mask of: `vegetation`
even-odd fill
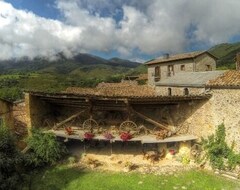
[[[207,157],[208,157],[213,168],[222,169],[228,169],[232,170],[233,169],[239,164],[240,164],[240,154],[233,153],[235,152],[233,150],[234,146],[234,142],[232,147],[229,147],[225,141],[225,136],[226,136],[224,124],[220,124],[222,125],[219,125],[216,131],[216,134],[214,135],[209,136],[208,139],[203,139],[203,144],[205,149],[207,153]]]
[[[220,44],[215,46],[210,49],[209,48],[209,52],[215,56],[219,59],[217,64],[217,68],[221,70],[222,69],[235,69],[235,61],[236,55],[239,51],[240,53],[240,42],[236,43],[231,43],[233,44],[228,43]]]
[[[28,164],[32,165],[35,167],[48,165],[52,165],[62,158],[62,157],[66,152],[66,148],[64,145],[57,141],[55,135],[52,133],[43,133],[40,129],[36,129],[32,131],[32,135],[28,138],[27,143],[31,151],[28,153],[26,157]]]
[[[209,189],[213,190],[228,189],[234,189],[239,187],[239,183],[224,179],[224,178],[215,176],[215,175],[201,171],[190,171],[182,173],[177,173],[173,175],[163,176],[157,176],[152,174],[124,173],[103,172],[93,171],[83,171],[79,169],[75,168],[71,168],[67,166],[58,166],[51,169],[42,172],[37,174],[34,178],[32,185],[32,189],[37,190],[50,190],[54,189],[56,190],[60,189],[71,190],[79,189],[90,190],[124,190],[128,189],[149,190],[149,189],[154,190],[164,189],[165,190],[180,189],[184,189],[193,190],[200,189],[205,190]]]
[[[59,59],[55,61],[48,61],[47,59],[39,57],[32,60],[25,57],[19,60],[0,61],[0,98],[7,99],[13,101],[23,98],[23,90],[57,92],[64,91],[68,86],[83,87],[94,87],[101,82],[120,82],[124,76],[135,76],[143,73],[147,73],[147,69],[145,65],[125,60],[114,58],[109,60],[103,59],[99,57],[86,54],[80,54],[70,59],[68,59],[61,54],[58,54]],[[240,43],[235,43],[233,44],[221,44],[209,49],[209,52],[218,58],[217,69],[235,69],[235,61],[236,53],[240,51]],[[141,84],[144,84],[144,81],[140,81]]]
[[[13,190],[18,188],[16,187],[19,187],[19,183],[21,182],[22,177],[19,171],[19,166],[21,165],[22,161],[22,157],[19,152],[18,152],[14,143],[14,139],[7,127],[6,127],[2,125],[0,127],[0,175],[0,190],[9,189]]]

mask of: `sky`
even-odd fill
[[[43,56],[53,60],[60,51],[69,58],[79,53],[88,53],[107,58],[118,57],[143,62],[147,60],[152,59],[166,53],[170,54],[201,50],[206,50],[215,45],[221,43],[232,43],[240,41],[240,0],[132,0],[0,0],[0,59],[20,58],[26,56],[33,58],[37,56]]]

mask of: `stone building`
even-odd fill
[[[9,127],[13,127],[13,115],[11,114],[13,114],[12,110],[13,112],[13,103],[9,101],[2,99],[0,99],[0,123],[5,125]]]
[[[83,132],[86,127],[98,126],[109,130],[114,126],[120,127],[125,125],[136,130],[139,134],[141,129],[146,130],[144,134],[131,139],[130,141],[136,141],[142,144],[164,144],[168,147],[174,144],[188,142],[189,147],[195,139],[205,138],[214,133],[216,127],[222,123],[225,124],[227,134],[226,139],[230,146],[233,142],[236,151],[240,152],[240,71],[216,71],[216,59],[207,52],[185,54],[182,59],[170,57],[165,59],[171,59],[171,61],[147,63],[149,75],[150,85],[137,85],[136,81],[124,82],[115,84],[105,83],[101,83],[95,89],[83,88],[68,88],[65,92],[57,93],[33,92],[27,92],[25,98],[27,114],[26,119],[28,127],[57,127],[61,126],[62,130],[54,130],[55,134],[61,137],[83,140],[84,136]],[[66,135],[65,126],[75,126],[79,132],[74,135]],[[155,128],[160,132],[168,130],[165,137],[157,139]],[[155,80],[155,67],[159,67],[160,80]],[[95,140],[105,140],[102,134],[94,137]],[[118,133],[115,139],[109,142],[121,141]],[[168,64],[174,66],[170,70]],[[183,64],[186,70],[181,70]],[[168,71],[173,72],[168,75]]]
[[[216,67],[216,59],[208,53],[203,54],[195,52],[193,53],[176,55],[159,59],[157,59],[147,63],[148,69],[148,73],[149,85],[154,87],[158,95],[165,96],[182,96],[205,95],[211,96],[208,100],[204,100],[200,102],[194,101],[186,103],[180,103],[177,105],[168,105],[165,109],[171,119],[171,123],[175,126],[179,125],[187,129],[188,133],[196,136],[205,138],[215,132],[217,126],[224,122],[226,129],[226,138],[229,145],[234,144],[236,152],[240,152],[240,102],[240,56],[238,53],[236,60],[236,71],[214,71]],[[201,58],[204,54],[205,58],[204,60],[198,63],[193,63],[194,58],[190,58],[195,56]],[[174,69],[170,69],[168,63],[172,65]],[[185,69],[181,69],[181,65],[185,65]],[[156,72],[160,77],[156,78]],[[206,70],[214,70],[212,71],[204,71]]]
[[[206,51],[200,51],[196,52],[193,52],[180,54],[172,55],[167,54],[164,56],[153,60],[146,63],[148,67],[148,81],[150,85],[154,85],[156,81],[157,82],[175,75],[175,74],[180,73],[191,72],[208,71],[215,70],[216,68],[216,64],[217,58],[208,52]]]

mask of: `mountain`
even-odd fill
[[[219,69],[235,69],[235,62],[236,54],[240,52],[240,42],[236,42],[238,43],[225,43],[217,45],[209,49],[208,51],[219,59],[217,63],[218,70]]]
[[[88,54],[79,54],[71,58],[67,58],[62,54],[57,54],[58,59],[54,61],[51,61],[43,57],[37,57],[33,59],[29,59],[28,57],[23,57],[20,59],[16,59],[0,61],[0,97],[9,100],[15,100],[23,98],[23,90],[30,90],[54,92],[59,92],[64,90],[70,86],[89,87],[93,87],[102,82],[120,82],[123,77],[127,75],[146,73],[146,67],[142,64],[118,58],[113,58],[108,60],[100,57]]]
[[[113,58],[108,60],[100,57],[88,54],[79,54],[70,59],[61,54],[57,55],[58,59],[54,61],[50,61],[47,59],[42,57],[38,57],[33,59],[30,59],[26,57],[19,59],[15,59],[3,61],[0,61],[0,74],[6,73],[27,72],[49,73],[56,74],[72,74],[76,75],[81,74],[86,74],[91,78],[91,72],[96,73],[95,71],[99,70],[106,74],[113,74],[126,72],[127,70],[132,69],[138,67],[140,63],[122,59],[118,58]]]

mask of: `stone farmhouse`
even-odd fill
[[[198,104],[194,101],[190,103],[188,107],[178,105],[176,106],[168,106],[172,115],[174,121],[176,122],[185,118],[183,124],[181,125],[188,126],[189,131],[188,132],[199,137],[207,137],[215,131],[217,125],[224,123],[226,128],[227,134],[226,138],[229,144],[234,143],[236,151],[240,152],[240,108],[239,110],[240,102],[240,54],[237,54],[236,63],[236,70],[228,71],[220,71],[216,70],[216,58],[207,52],[193,52],[191,53],[174,55],[154,60],[147,63],[148,69],[148,77],[149,85],[154,87],[157,94],[164,96],[179,96],[208,95],[212,96],[206,101]]]
[[[216,64],[217,58],[208,52],[206,51],[199,51],[197,52],[193,52],[174,55],[165,54],[164,56],[150,61],[146,63],[148,67],[148,80],[150,85],[154,85],[156,81],[157,82],[163,79],[165,79],[178,73],[192,72],[205,71],[209,71],[216,70]]]
[[[125,141],[138,143],[142,150],[153,145],[161,152],[164,150],[171,154],[173,150],[184,154],[191,153],[194,143],[202,137],[205,138],[215,132],[217,126],[224,122],[227,134],[226,139],[229,144],[235,143],[234,149],[239,152],[240,148],[240,70],[224,71],[220,71],[216,70],[216,58],[207,52],[203,51],[177,55],[169,55],[163,58],[153,60],[147,63],[148,71],[148,85],[138,85],[136,81],[129,80],[118,83],[100,83],[95,89],[70,87],[63,92],[59,93],[50,93],[29,91],[25,93],[25,108],[26,114],[25,121],[29,130],[34,127],[43,128],[53,131],[58,138],[78,140],[84,143],[89,141],[108,142],[112,146],[116,143],[121,143]],[[127,138],[125,133],[132,133]]]

